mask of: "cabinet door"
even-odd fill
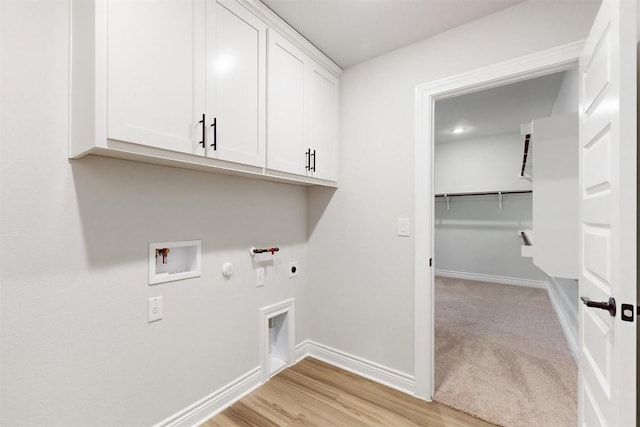
[[[207,119],[208,123],[207,148],[207,156],[229,161],[256,166],[264,166],[265,158],[265,111],[266,79],[266,24],[235,0],[207,0]],[[215,116],[215,129],[212,125]]]
[[[311,150],[316,152],[312,162],[313,168],[308,174],[316,178],[337,181],[338,120],[338,96],[339,92],[338,81],[335,77],[316,64],[312,62],[309,71],[309,89],[308,106],[309,138],[308,143]]]
[[[108,138],[170,150],[195,154],[203,154],[202,137],[201,116],[204,111],[204,89],[205,77],[204,54],[205,41],[204,24],[204,0],[153,0],[112,0],[108,2],[107,23],[107,84],[106,93],[108,101],[107,118],[107,134]]]
[[[306,155],[307,145],[305,139],[305,93],[307,56],[273,30],[268,31],[268,109],[267,138],[268,144],[267,165],[269,169],[301,175],[306,175]]]

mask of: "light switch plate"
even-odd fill
[[[162,297],[161,296],[157,297],[153,297],[148,299],[148,321],[149,323],[163,319],[162,318],[163,311],[162,308]]]
[[[265,268],[261,267],[257,269],[257,287],[261,287],[264,286],[265,280]]]
[[[410,236],[410,222],[409,218],[398,218],[398,230],[397,235],[400,236]]]

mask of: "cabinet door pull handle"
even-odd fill
[[[311,151],[309,148],[306,153],[305,151],[305,157],[306,161],[305,168],[308,172],[309,171],[311,170]]]
[[[313,156],[313,167],[310,166],[310,170],[315,172],[316,170],[316,151],[314,148],[312,155],[311,153],[310,157]]]
[[[217,150],[217,121],[215,117],[214,116],[213,123],[209,126],[213,127],[213,144],[211,144],[211,148],[212,146],[214,151]]]
[[[203,112],[202,116],[202,120],[197,123],[203,124],[202,125],[202,140],[197,143],[202,144],[202,147],[205,148],[206,135],[205,126],[205,115]]]

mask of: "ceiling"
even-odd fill
[[[436,143],[475,138],[500,134],[520,132],[520,124],[529,122],[533,119],[550,116],[554,102],[558,94],[565,72],[561,72],[546,76],[481,91],[436,102],[434,135]],[[464,132],[455,135],[451,130],[457,127],[464,127]]]
[[[271,9],[315,45],[341,67],[345,68],[391,51],[517,4],[523,0],[261,0]]]

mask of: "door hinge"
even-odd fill
[[[630,322],[634,322],[634,314],[635,310],[633,309],[637,308],[632,304],[621,304],[621,319],[624,321]],[[640,312],[640,307],[638,307],[638,311]]]

